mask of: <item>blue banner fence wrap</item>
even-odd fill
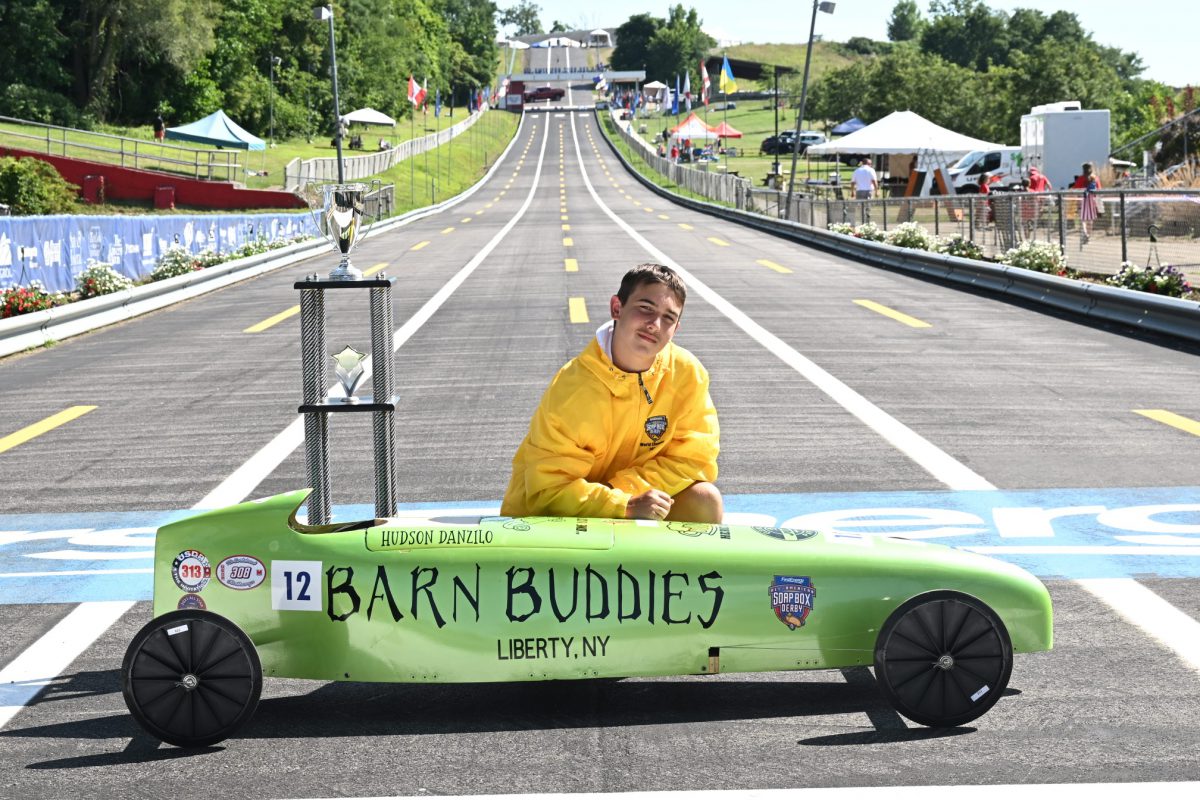
[[[0,217],[0,290],[37,281],[49,292],[74,291],[76,277],[91,261],[107,263],[120,273],[136,281],[149,276],[161,256],[175,244],[194,254],[209,250],[227,254],[257,240],[272,242],[319,234],[310,214],[302,212],[290,214],[265,214],[90,216],[62,215],[22,217]]]

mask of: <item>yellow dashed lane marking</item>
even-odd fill
[[[430,241],[427,240],[416,243],[410,249],[413,251],[417,251],[422,249],[430,244]]]
[[[573,297],[569,299],[568,309],[569,308],[570,321],[577,324],[588,323],[589,319],[584,298],[580,297]]]
[[[0,454],[71,421],[97,408],[97,406],[87,405],[79,405],[70,407],[53,415],[19,430],[0,439]]]
[[[564,223],[561,227],[563,231],[570,231],[571,227],[569,224]]]
[[[564,260],[565,267],[565,271],[570,272],[578,272],[578,263],[576,259],[570,258]]]
[[[562,241],[564,247],[573,247],[573,239],[570,237],[564,237]]]
[[[643,207],[643,210],[647,212],[648,213],[654,213],[653,209],[649,207]]]
[[[468,218],[463,218],[460,223],[468,223],[472,221],[470,217],[466,217]]]
[[[1134,410],[1134,412],[1153,420],[1173,427],[1196,436],[1200,436],[1200,422],[1165,410],[1157,409],[1150,409],[1146,410]],[[0,446],[0,452],[4,448]]]
[[[245,329],[243,333],[258,333],[264,331],[300,312],[300,306],[296,305]]]
[[[859,299],[852,301],[856,304],[883,315],[914,328],[927,328],[932,326],[928,323],[872,301]]]
[[[695,229],[692,225],[685,223],[678,223],[681,229],[690,231]]]
[[[484,210],[482,209],[475,211],[475,215],[480,215],[484,213]]]
[[[664,220],[668,220],[670,219],[668,215],[664,214],[660,214],[659,213],[658,218]]]
[[[769,260],[763,259],[759,259],[756,263],[782,274],[791,274],[792,270]]]
[[[363,276],[366,277],[376,273],[388,266],[387,262],[383,262],[375,265],[363,272]]]
[[[727,247],[731,245],[729,243],[716,237],[707,237],[707,240],[714,244],[718,246]]]
[[[567,214],[563,213],[559,216],[563,222],[568,221],[569,217]],[[565,213],[566,209],[564,208],[560,210]]]
[[[446,228],[441,231],[442,234],[448,234],[454,231],[456,229],[452,226]]]

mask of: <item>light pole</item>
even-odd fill
[[[781,210],[781,216],[786,217],[790,210],[796,174],[796,165],[803,119],[805,110],[807,88],[815,30],[815,24],[818,10],[830,14],[834,13],[836,3],[823,0],[813,0],[813,7],[802,86],[801,102],[797,117],[788,190],[785,207]]]
[[[339,101],[335,42],[334,31],[334,15],[332,6],[322,6],[314,9],[314,17],[319,20],[328,20],[329,26],[329,42],[331,58],[331,75],[333,94],[335,133],[335,140],[337,155],[338,184],[344,183],[344,171],[343,164],[340,108]]]
[[[270,146],[274,148],[273,129],[274,125],[273,104],[273,92],[274,72],[275,68],[281,64],[282,59],[273,55],[269,55],[269,72],[270,78],[269,105],[270,111],[269,136]]]

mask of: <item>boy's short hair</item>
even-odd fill
[[[626,303],[636,288],[645,284],[662,284],[668,287],[677,298],[681,307],[685,304],[687,291],[683,282],[675,272],[666,266],[654,263],[643,263],[629,270],[622,279],[617,295],[622,304]]]

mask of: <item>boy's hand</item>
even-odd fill
[[[627,505],[625,517],[629,519],[664,519],[669,512],[674,501],[672,497],[657,489],[650,489],[645,492],[630,499]]]

